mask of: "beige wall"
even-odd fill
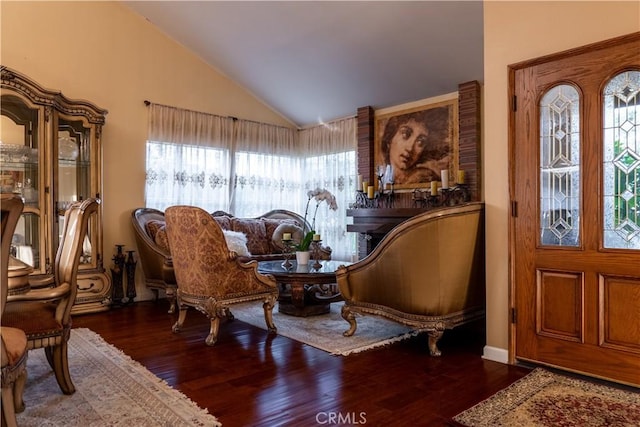
[[[629,33],[640,31],[640,3],[636,1],[616,2],[605,1],[601,2],[556,2],[484,1],[484,136],[484,176],[487,217],[487,343],[485,357],[496,359],[505,359],[508,346],[508,214],[509,199],[508,190],[508,65]]]
[[[0,62],[33,79],[46,88],[62,91],[69,98],[86,99],[109,111],[103,133],[104,154],[104,250],[106,261],[112,257],[115,244],[135,245],[129,217],[131,210],[144,205],[145,145],[147,126],[147,111],[144,100],[200,111],[287,126],[294,126],[247,92],[158,31],[148,22],[117,2],[13,2],[1,1],[0,5],[1,21],[1,39]],[[143,298],[151,295],[138,284],[138,294]],[[138,280],[142,273],[139,269]]]

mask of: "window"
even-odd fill
[[[356,118],[347,119],[301,131],[249,121],[228,119],[206,114],[151,104],[149,137],[147,142],[145,200],[146,207],[164,210],[169,206],[179,204],[198,206],[210,212],[222,210],[239,217],[256,217],[274,209],[287,209],[304,216],[308,192],[316,188],[327,189],[337,198],[338,212],[330,211],[324,202],[319,207],[316,219],[316,231],[322,234],[323,244],[331,247],[333,259],[349,260],[356,251],[356,235],[346,232],[346,209],[355,196],[356,150]],[[306,219],[312,221],[313,211]]]
[[[604,136],[603,140],[604,152],[603,168],[604,172],[604,246],[608,248],[640,249],[640,71],[630,71],[621,73],[610,80],[604,90],[603,104],[604,124]]]
[[[198,206],[210,212],[221,209],[226,209],[228,203],[229,185],[229,154],[227,150],[207,147],[199,147],[181,144],[173,144],[148,141],[147,146],[147,162],[146,167],[147,175],[145,193],[145,206],[165,211],[168,206],[180,204]]]

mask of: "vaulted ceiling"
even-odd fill
[[[213,67],[242,86],[297,126],[302,127],[354,115],[358,107],[384,108],[457,91],[459,83],[483,79],[483,1],[239,1],[123,1],[125,5],[146,18],[168,36],[192,51]]]

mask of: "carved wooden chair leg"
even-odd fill
[[[271,296],[266,298],[264,304],[263,302],[263,307],[266,325],[267,325],[268,332],[273,334],[277,333],[277,328],[273,320],[273,309],[275,305],[276,300],[276,296]]]
[[[206,345],[211,346],[215,345],[217,339],[219,328],[220,321],[220,317],[216,314],[210,317],[210,330],[208,335],[205,340]]]
[[[441,356],[441,351],[438,349],[437,344],[444,332],[443,330],[433,330],[428,332],[428,341],[429,351],[431,356]]]
[[[172,314],[175,313],[177,304],[176,292],[175,288],[168,286],[165,291],[165,294],[167,299],[169,303],[169,307],[168,314]],[[156,298],[157,300],[158,291],[154,290],[156,293]]]
[[[342,317],[349,323],[350,327],[348,330],[343,333],[343,336],[348,337],[353,335],[356,331],[357,327],[357,323],[355,319],[355,315],[347,305],[343,305],[341,312]]]
[[[175,334],[176,333],[180,331],[184,323],[187,313],[187,308],[187,306],[180,307],[179,312],[178,320],[173,324],[172,330]]]
[[[25,407],[23,396],[24,391],[26,384],[28,372],[25,369],[17,378],[14,384],[13,389],[13,398],[15,410],[16,413],[24,412]]]
[[[51,348],[52,350],[53,368],[58,385],[64,394],[69,395],[75,393],[75,387],[71,379],[69,371],[67,350],[68,350],[67,341],[63,341],[60,345],[55,346]]]

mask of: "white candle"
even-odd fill
[[[283,233],[283,237],[282,239],[286,241],[289,240],[291,240],[291,233]]]
[[[448,189],[449,187],[449,171],[447,170],[441,170],[441,174],[442,188],[444,189]]]
[[[314,234],[313,239],[315,241],[320,241],[321,239],[321,235],[319,234]]]
[[[359,192],[363,187],[363,178],[361,174],[358,174],[357,177],[357,187],[356,187]]]

